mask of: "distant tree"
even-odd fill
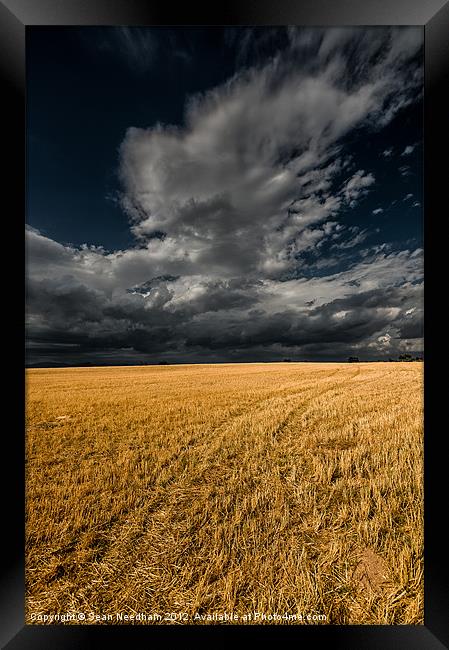
[[[169,361],[163,360],[159,362],[159,365],[169,365],[168,362]]]
[[[413,357],[409,354],[403,354],[399,355],[399,361],[404,361],[406,362],[413,361]]]
[[[287,358],[285,358],[284,357],[283,362],[291,362],[291,359]]]
[[[352,363],[355,362],[359,362],[359,358],[354,356],[352,356],[348,358],[348,362]]]

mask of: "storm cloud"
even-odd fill
[[[127,215],[135,245],[110,252],[100,247],[63,245],[34,228],[27,228],[27,334],[30,363],[153,362],[162,359],[178,361],[277,360],[281,357],[335,359],[357,354],[365,358],[387,358],[401,353],[422,351],[422,250],[419,245],[369,245],[370,226],[349,224],[343,216],[361,206],[378,181],[374,172],[358,163],[347,144],[350,134],[380,132],[399,112],[419,98],[422,91],[422,30],[413,28],[337,29],[326,30],[290,28],[286,33],[286,44],[266,60],[239,68],[226,83],[187,98],[183,125],[156,124],[146,129],[129,127],[119,147],[120,205]]]

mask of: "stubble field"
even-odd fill
[[[423,624],[423,547],[422,478],[423,448],[423,363],[389,363],[322,364],[304,363],[194,365],[27,370],[26,407],[26,607],[28,624],[50,622],[54,614],[86,615],[85,621],[66,619],[70,623],[144,623],[175,624],[210,623],[212,615],[235,614],[234,622],[278,624]],[[162,618],[142,620],[141,613]]]

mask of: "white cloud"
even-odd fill
[[[382,213],[384,211],[383,208],[377,208],[372,211],[372,214],[376,215]]]
[[[377,340],[382,347],[389,347],[391,342],[391,336],[389,333],[385,333],[385,334],[378,337],[377,336]]]
[[[354,207],[375,181],[372,172],[360,170],[346,179],[341,192],[331,191],[335,180],[348,166],[341,148],[341,138],[356,126],[380,127],[416,94],[420,77],[403,78],[403,62],[415,54],[421,35],[401,36],[397,44],[389,30],[298,30],[292,28],[289,33],[293,49],[315,48],[317,55],[309,66],[292,65],[291,56],[280,53],[263,66],[239,72],[228,83],[190,99],[186,111],[185,126],[178,128],[160,125],[147,129],[129,128],[121,148],[121,176],[125,189],[122,203],[131,218],[133,233],[145,243],[155,231],[166,232],[166,239],[153,242],[169,265],[219,273],[252,272],[281,273],[295,264],[294,254],[302,245],[310,227],[336,217],[345,206]],[[349,42],[358,55],[353,85],[348,84],[347,65],[342,50]],[[377,64],[369,64],[375,52]]]
[[[371,173],[365,174],[365,170],[359,170],[348,180],[343,189],[343,194],[347,203],[352,207],[354,207],[360,199],[367,194],[369,187],[375,183],[375,176]]]
[[[353,248],[358,245],[365,241],[369,235],[369,233],[366,229],[361,231],[358,227],[354,226],[346,230],[351,233],[350,237],[342,241],[331,246],[331,250],[336,249],[341,250]]]
[[[416,145],[410,145],[406,146],[401,155],[402,156],[406,156],[411,154],[414,150]]]

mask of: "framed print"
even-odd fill
[[[211,644],[265,638],[357,648],[449,648],[447,575],[444,536],[445,464],[441,450],[442,384],[434,379],[444,337],[434,291],[441,277],[438,229],[444,213],[444,161],[447,107],[449,2],[392,2],[241,3],[214,10],[174,10],[159,3],[2,0],[0,4],[1,57],[6,113],[7,199],[8,245],[25,279],[23,322],[20,305],[5,347],[13,354],[25,342],[25,374],[15,358],[9,361],[8,401],[22,417],[3,435],[11,475],[4,505],[6,564],[2,578],[2,646],[9,648],[97,646],[112,637],[131,644],[184,642],[186,633]]]

